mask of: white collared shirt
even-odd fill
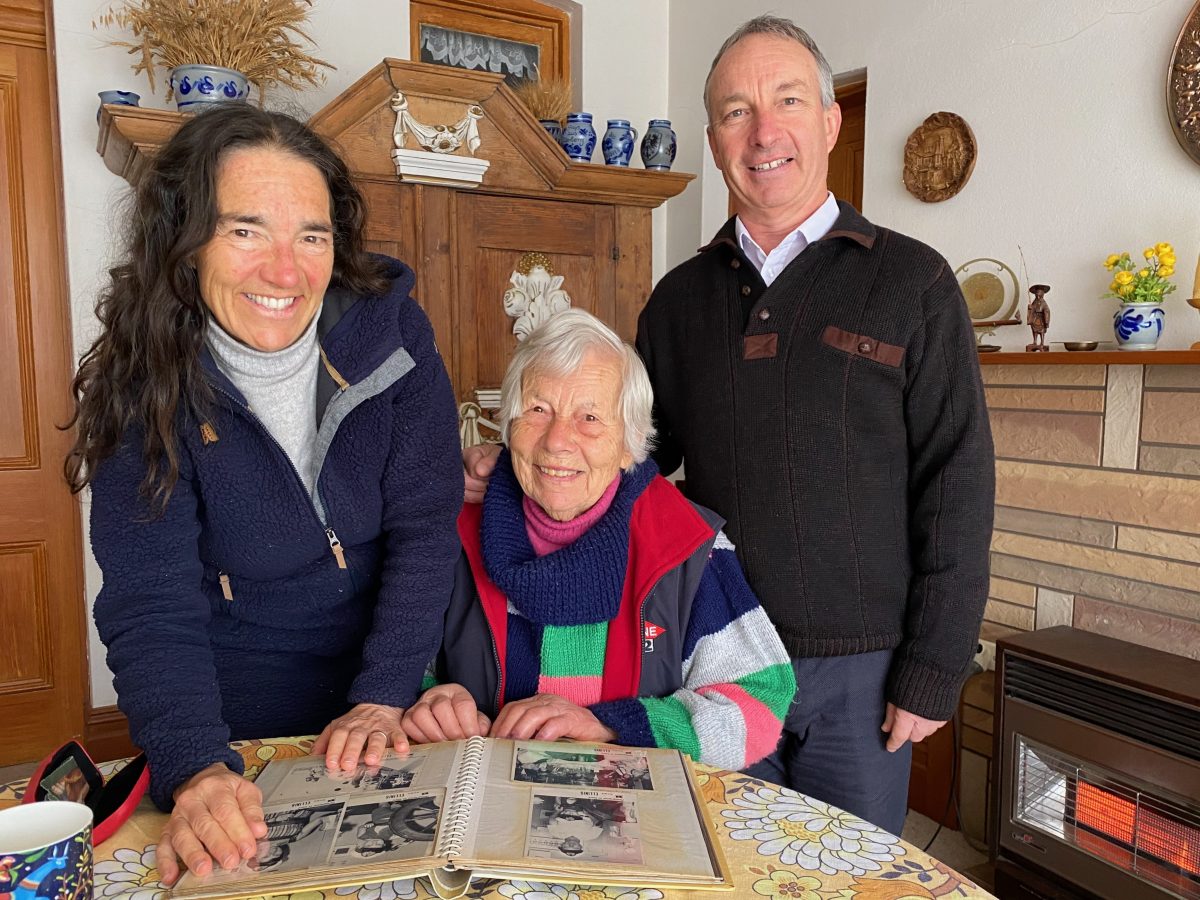
[[[775,279],[807,246],[823,237],[830,231],[840,212],[835,196],[829,191],[823,204],[816,210],[769,253],[765,253],[757,242],[752,238],[739,217],[735,218],[735,233],[739,246],[747,258],[759,271],[763,282],[769,286]]]

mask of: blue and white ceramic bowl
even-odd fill
[[[181,111],[195,111],[208,103],[245,100],[248,96],[248,81],[242,73],[222,67],[196,64],[189,64],[172,69],[169,76],[170,86],[174,93],[177,109]]]
[[[120,90],[103,90],[98,93],[101,108],[105,105],[121,105],[135,107],[140,106],[140,95],[136,92]],[[97,121],[99,121],[101,109],[97,108]]]

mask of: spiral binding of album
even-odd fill
[[[447,803],[445,827],[439,838],[436,854],[451,860],[461,855],[463,846],[469,827],[471,809],[475,796],[486,746],[484,737],[475,736],[466,741],[457,770],[457,783]]]

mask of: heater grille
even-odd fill
[[[1154,884],[1185,900],[1200,900],[1200,808],[1154,793],[1134,784],[1132,780],[1016,735],[1015,776],[1016,800],[1013,819]]]
[[[1006,663],[1004,686],[1006,695],[1099,727],[1160,749],[1172,752],[1194,761],[1200,761],[1200,710],[1056,666],[1010,655]]]

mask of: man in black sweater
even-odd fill
[[[723,515],[745,571],[793,658],[798,688],[779,749],[749,772],[838,806],[898,834],[906,813],[911,744],[931,735],[951,717],[973,652],[986,599],[994,488],[993,451],[969,317],[953,274],[932,248],[869,222],[848,205],[837,203],[827,189],[828,158],[841,125],[829,65],[809,36],[788,20],[763,15],[738,28],[717,54],[705,88],[710,147],[738,211],[710,244],[662,278],[640,316],[637,343],[654,385],[659,438],[654,457],[665,474],[685,463],[687,495]],[[466,453],[468,499],[478,496],[495,456],[479,447]]]
[[[664,473],[685,462],[688,497],[723,514],[747,575],[793,658],[799,688],[780,748],[750,772],[823,799],[899,834],[906,810],[911,748],[951,718],[974,648],[986,598],[994,492],[993,450],[969,318],[953,273],[935,250],[871,223],[827,190],[828,155],[841,127],[829,65],[809,36],[788,20],[763,15],[741,26],[721,47],[704,88],[710,148],[738,212],[705,248],[662,278],[640,317],[637,343],[654,383],[659,441],[655,457]]]

